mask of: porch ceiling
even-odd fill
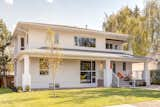
[[[137,62],[145,62],[150,60],[149,58],[145,57],[134,56],[134,55],[122,53],[101,52],[80,51],[66,50],[61,50],[63,51],[59,52],[63,54],[63,58],[68,59],[91,59],[100,60],[104,60],[108,59],[116,61],[122,61]],[[31,57],[51,57],[50,50],[42,49],[28,49],[30,50],[25,50],[20,52],[16,57],[17,58],[18,58],[24,55],[29,55]]]

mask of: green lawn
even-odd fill
[[[25,92],[21,93],[12,92],[11,90],[7,89],[0,89],[0,107],[101,107],[109,105],[121,104],[128,103],[132,103],[150,100],[158,100],[160,96],[160,91],[154,91],[138,89],[117,88],[91,88],[89,89],[80,89],[60,90],[56,90],[57,96],[57,98],[53,98],[53,92],[52,90],[40,91]]]

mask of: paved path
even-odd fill
[[[144,87],[136,87],[139,88],[151,90],[156,90],[160,91],[160,85],[151,85],[147,87],[146,86]]]
[[[109,106],[104,106],[107,107],[160,107],[160,100],[155,100],[157,101],[152,101],[142,102],[134,104],[125,104],[121,105]]]

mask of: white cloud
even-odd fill
[[[52,3],[54,1],[52,0],[46,0],[48,3]]]
[[[6,3],[10,5],[13,5],[14,0],[4,0],[5,2]]]

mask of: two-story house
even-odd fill
[[[144,64],[144,79],[147,83],[148,86],[150,83],[149,73],[147,63],[147,58],[143,57],[134,56],[131,52],[123,50],[123,44],[127,42],[129,36],[124,34],[119,34],[94,30],[87,29],[60,25],[54,25],[37,23],[23,22],[19,22],[17,25],[13,34],[13,39],[12,43],[14,44],[15,50],[14,48],[15,68],[15,86],[22,86],[24,90],[28,85],[33,89],[49,88],[51,83],[53,83],[53,76],[47,58],[45,61],[44,57],[51,57],[47,56],[49,52],[45,41],[46,41],[47,30],[50,28],[55,32],[55,41],[62,49],[63,57],[63,61],[60,65],[58,72],[56,74],[56,84],[59,84],[59,88],[69,88],[92,87],[110,87],[116,85],[119,87],[120,83],[119,77],[117,75],[118,72],[122,72],[126,75],[132,75],[132,63],[136,63],[143,62]]]

